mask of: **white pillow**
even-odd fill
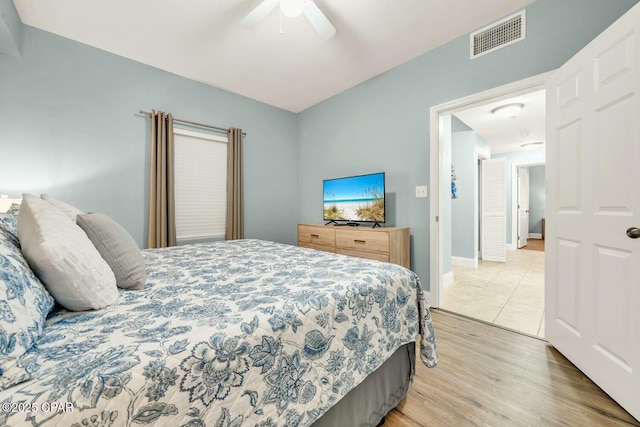
[[[51,203],[29,194],[24,194],[18,221],[18,233],[22,251],[30,266],[43,283],[49,292],[61,305],[70,310],[77,311],[102,308],[114,303],[118,296],[115,277],[112,271],[82,229],[69,220],[68,216]]]
[[[45,200],[56,207],[60,210],[65,213],[65,215],[75,223],[77,215],[83,214],[83,212],[71,205],[67,203],[52,197],[47,194],[41,194],[41,199]]]

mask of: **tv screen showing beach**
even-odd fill
[[[327,180],[324,181],[323,189],[324,195],[324,220],[331,221],[374,222],[385,223],[384,172],[372,174]]]

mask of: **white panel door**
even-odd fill
[[[549,341],[553,345],[615,400],[636,418],[640,420],[640,239],[634,237],[633,227],[640,227],[640,166],[637,161],[640,157],[640,5],[636,5],[556,72],[550,79],[547,90],[547,141],[546,286],[546,316],[545,333]]]
[[[518,237],[517,248],[521,248],[527,245],[527,241],[529,232],[529,170],[525,167],[520,167],[518,170],[518,201],[517,199]]]
[[[488,261],[506,262],[506,160],[503,158],[482,160],[481,189],[482,187],[481,230],[481,249],[482,259]]]

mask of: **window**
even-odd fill
[[[176,232],[178,243],[187,241],[220,239],[225,237],[226,220],[227,138],[209,134],[179,129],[174,129],[175,172],[175,196]]]

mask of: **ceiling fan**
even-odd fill
[[[251,28],[255,26],[277,7],[279,6],[283,15],[290,17],[296,17],[304,13],[306,18],[322,38],[329,39],[335,34],[336,30],[335,28],[324,14],[312,0],[263,0],[260,4],[247,15],[240,23],[244,28]]]

